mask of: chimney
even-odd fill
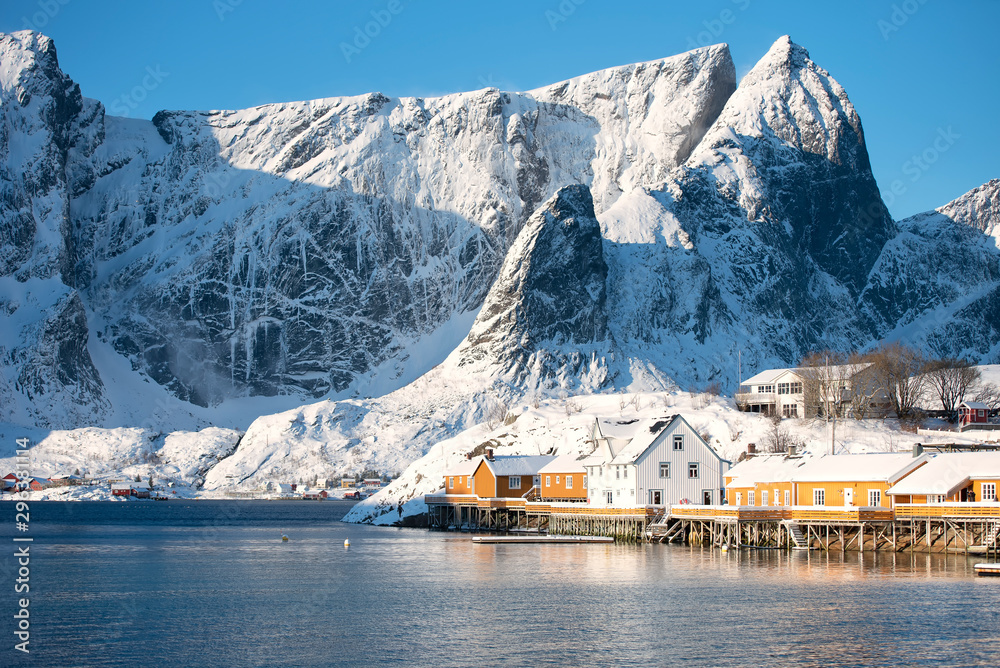
[[[466,458],[467,460],[471,460],[472,456],[472,454],[470,453],[466,453]]]
[[[913,445],[912,456],[915,458],[920,457],[923,453],[924,449],[921,444],[918,443]]]
[[[795,457],[797,454],[797,446],[793,445],[789,445],[788,448],[788,453],[787,453],[789,457]]]
[[[747,453],[748,455],[752,455],[756,454],[756,444],[754,443],[749,443],[747,446]]]
[[[494,449],[492,448],[486,448],[486,453],[485,458],[490,461],[494,461]]]

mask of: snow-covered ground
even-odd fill
[[[735,463],[750,443],[765,451],[774,434],[774,424],[767,418],[738,411],[731,399],[698,393],[675,392],[580,396],[545,401],[535,405],[521,405],[512,409],[513,422],[493,428],[480,424],[434,445],[427,454],[407,468],[399,477],[377,494],[355,506],[344,521],[392,524],[399,519],[397,508],[402,503],[404,516],[416,515],[427,510],[422,496],[441,489],[445,472],[458,464],[479,445],[490,444],[498,455],[585,454],[591,452],[587,440],[590,426],[596,417],[649,418],[680,414],[724,457]],[[910,451],[915,443],[927,444],[941,440],[933,436],[922,436],[903,430],[896,419],[838,420],[835,435],[831,434],[831,424],[821,420],[787,419],[781,421],[779,428],[806,454],[881,452]]]

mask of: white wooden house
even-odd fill
[[[597,507],[657,506],[676,503],[719,504],[724,498],[724,477],[731,463],[720,457],[680,415],[656,419],[634,420],[596,420],[591,432],[594,439],[594,451],[582,463],[587,472],[588,503]]]
[[[742,382],[736,396],[736,401],[741,410],[769,415],[779,415],[784,418],[807,417],[806,395],[808,384],[812,383],[814,388],[812,412],[819,406],[844,414],[856,399],[861,400],[867,409],[887,407],[887,394],[877,386],[871,362],[847,365],[837,365],[803,368],[786,368],[765,370]]]

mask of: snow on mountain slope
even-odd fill
[[[967,358],[986,363],[1000,363],[1000,227],[1000,180],[993,180],[938,209],[911,217],[900,222],[900,234],[886,244],[871,274],[862,300],[871,319],[879,323],[887,338],[902,340],[925,346],[935,355]]]

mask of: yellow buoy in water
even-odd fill
[[[287,542],[289,540],[287,536],[287,535],[282,534],[281,539],[283,542]]]
[[[344,543],[344,547],[350,547],[350,543],[349,539],[345,539]]]

